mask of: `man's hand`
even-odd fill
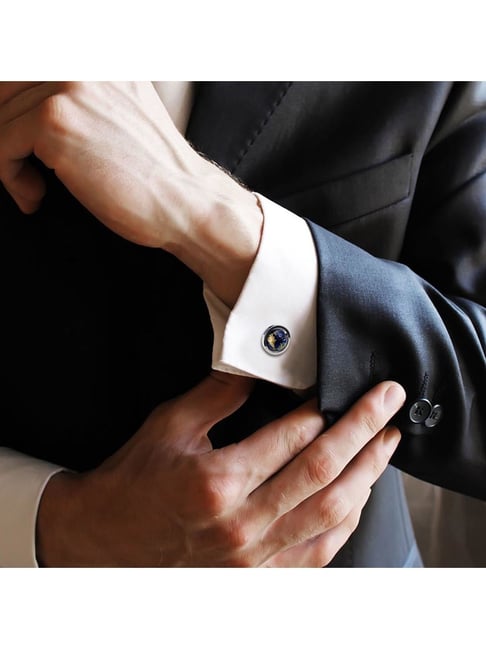
[[[322,566],[328,563],[354,530],[373,484],[385,468],[401,436],[395,428],[383,428],[404,401],[403,388],[389,381],[374,388],[322,436],[325,422],[312,401],[264,427],[240,443],[213,451],[207,435],[212,426],[238,408],[249,394],[251,381],[238,377],[215,373],[188,393],[157,408],[131,440],[99,468],[87,474],[58,474],[51,479],[42,498],[38,520],[38,558],[45,566]]]
[[[176,129],[151,83],[145,82],[0,83],[0,179],[23,212],[30,213],[37,209],[45,191],[44,181],[26,159],[33,153],[48,167],[54,169],[57,176],[73,195],[102,222],[119,235],[138,244],[162,248],[174,254],[202,278],[215,293],[231,307],[237,299],[258,249],[263,218],[255,197],[215,166],[196,153]]]

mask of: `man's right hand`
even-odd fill
[[[263,217],[257,198],[218,167],[197,153],[178,131],[150,82],[25,82],[0,82],[0,180],[24,213],[31,213],[38,209],[46,189],[42,174],[29,162],[32,153],[54,171],[61,182],[91,213],[115,233],[137,244],[161,248],[174,255],[200,277],[229,308],[235,304],[256,255],[262,231]]]
[[[214,451],[207,436],[211,427],[240,407],[251,390],[251,380],[215,372],[191,391],[156,408],[134,437],[100,467],[86,474],[59,473],[49,481],[41,501],[37,526],[38,562],[48,566],[325,566],[354,531],[373,484],[382,473],[401,436],[395,428],[383,428],[404,401],[404,390],[393,382],[384,382],[371,390],[322,436],[325,422],[313,401],[258,430],[244,441]]]

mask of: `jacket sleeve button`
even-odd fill
[[[442,406],[439,404],[433,405],[433,407],[428,417],[424,423],[427,428],[432,428],[436,426],[442,418],[443,412]]]
[[[414,402],[410,408],[409,413],[409,419],[414,423],[420,424],[425,422],[428,419],[432,412],[432,404],[428,399],[422,398]]]

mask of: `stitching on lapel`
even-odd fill
[[[279,106],[293,84],[293,82],[287,82],[267,112],[246,143],[244,147],[240,152],[235,162],[230,169],[230,173],[234,174],[240,164],[259,136],[278,107]]]

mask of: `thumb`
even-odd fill
[[[189,391],[173,400],[170,405],[170,429],[164,437],[166,442],[169,438],[178,447],[187,450],[208,450],[212,447],[207,437],[207,433],[215,424],[229,416],[243,405],[248,398],[254,386],[254,380],[248,377],[239,376],[216,371],[212,371],[209,376]]]

